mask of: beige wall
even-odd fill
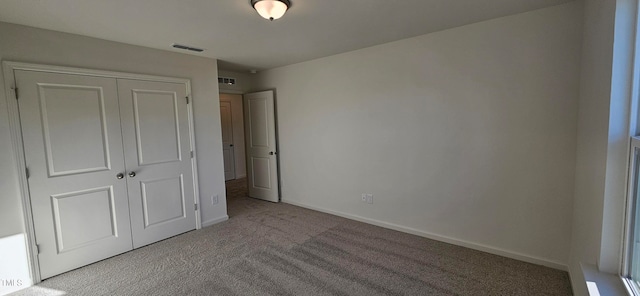
[[[195,130],[200,192],[202,201],[206,201],[213,195],[225,196],[217,76],[217,64],[216,60],[168,52],[68,34],[4,23],[0,23],[0,60],[45,64],[136,73],[165,76],[171,76],[191,79],[193,95]],[[4,80],[0,80],[0,238],[23,233],[23,222],[16,165],[14,157],[6,104]],[[226,218],[226,204],[223,198],[218,205],[202,202],[202,220],[206,225]],[[11,256],[9,253],[1,256]]]
[[[488,21],[266,71],[258,74],[256,81],[258,89],[276,89],[283,201],[329,212],[515,258],[565,269],[568,262],[572,222],[581,39],[582,35],[582,3],[573,3]],[[373,193],[373,206],[360,201],[360,193]]]

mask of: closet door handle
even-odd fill
[[[118,173],[116,176],[117,179],[123,179],[124,178],[124,174],[122,173]]]
[[[130,175],[128,176],[132,178],[136,176],[136,173],[132,171],[131,172],[130,171],[128,175]]]

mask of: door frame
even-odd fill
[[[41,282],[41,278],[38,257],[38,252],[35,237],[34,220],[33,220],[27,175],[27,171],[18,104],[16,93],[20,95],[16,87],[14,71],[19,70],[88,76],[160,82],[185,84],[187,97],[189,101],[187,105],[190,139],[190,148],[193,153],[192,162],[195,212],[196,218],[196,229],[202,229],[197,168],[197,154],[195,146],[195,138],[193,112],[193,97],[191,93],[191,84],[190,79],[129,73],[49,65],[27,63],[10,61],[3,61],[2,64],[8,113],[13,149],[13,155],[16,162],[16,168],[19,175],[19,186],[25,230],[27,256],[31,278],[34,284]]]

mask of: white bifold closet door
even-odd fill
[[[44,279],[195,228],[195,215],[189,127],[184,84],[157,82],[149,82],[102,77],[16,70],[14,74],[20,94],[18,101],[29,187],[41,278]]]

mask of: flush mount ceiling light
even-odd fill
[[[287,10],[291,5],[290,0],[251,0],[251,4],[258,13],[264,18],[272,21],[280,18],[284,15]]]

